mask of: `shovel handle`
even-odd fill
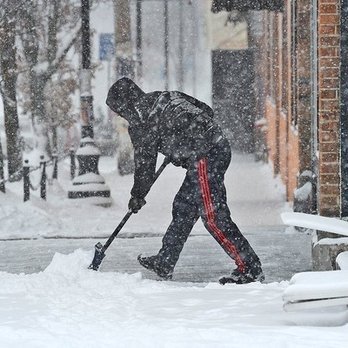
[[[102,253],[104,253],[108,248],[113,241],[121,230],[132,214],[133,214],[131,210],[129,210],[125,215],[110,237],[108,239],[102,248]],[[154,178],[152,185],[153,185],[170,161],[166,158],[165,158],[163,162],[156,172]]]
[[[132,214],[132,212],[130,209],[123,218],[112,234],[108,239],[104,245],[102,249],[103,254],[104,253],[115,238],[123,227]]]

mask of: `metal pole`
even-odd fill
[[[46,161],[44,160],[44,156],[40,156],[40,165],[42,172],[41,171],[40,189],[40,198],[46,200],[46,183],[47,179],[46,172]]]
[[[169,28],[168,7],[168,0],[164,0],[164,46],[165,64],[164,68],[165,84],[165,90],[169,90]]]
[[[81,60],[82,65],[80,86],[81,90],[80,102],[81,106],[81,138],[89,137],[93,139],[94,135],[93,127],[92,123],[93,119],[93,98],[91,94],[91,75],[90,66],[91,62],[90,57],[90,29],[89,10],[90,12],[89,0],[81,0],[82,41],[82,62]]]
[[[178,54],[179,64],[179,72],[178,85],[178,89],[183,92],[184,82],[184,69],[183,65],[184,53],[184,42],[183,38],[184,30],[183,6],[183,0],[179,0],[179,50]]]
[[[311,170],[313,175],[312,180],[312,201],[311,214],[318,214],[318,208],[317,204],[318,194],[317,190],[318,186],[318,135],[317,131],[318,129],[318,82],[317,78],[318,74],[318,51],[317,53],[318,45],[318,6],[317,1],[313,1],[311,7],[311,60],[310,58],[311,64],[311,118]],[[345,46],[344,42],[347,42],[347,34],[341,36],[341,47]],[[341,63],[341,71],[344,71],[343,65]],[[344,215],[348,215],[348,211],[346,210]],[[344,29],[343,23],[341,23],[341,28]],[[342,186],[342,193],[344,192],[344,188]],[[346,158],[346,156],[342,156],[342,158]],[[343,148],[341,153],[344,153]],[[340,167],[345,169],[345,166]],[[342,177],[345,178],[344,174]]]
[[[74,179],[75,175],[76,166],[75,159],[75,152],[74,148],[71,148],[70,151],[70,171],[71,179]]]
[[[80,78],[80,111],[81,135],[80,146],[76,153],[79,165],[78,177],[74,178],[72,187],[68,192],[68,197],[72,199],[98,197],[98,199],[94,199],[97,205],[111,206],[110,193],[110,189],[106,186],[103,178],[99,173],[98,168],[98,164],[100,156],[100,152],[94,141],[93,120],[94,122],[93,107],[93,99],[91,85],[91,78],[92,78],[90,66],[91,62],[90,27],[90,0],[81,0],[81,14],[82,42],[81,60],[82,66]],[[96,184],[96,178],[98,175],[98,184]],[[86,173],[88,175],[86,180]]]
[[[82,69],[89,69],[90,67],[90,29],[89,10],[90,12],[89,0],[81,0],[81,4],[82,36]]]
[[[138,81],[141,79],[142,75],[142,0],[137,0],[136,5],[136,42],[137,62],[137,77]]]
[[[198,34],[197,21],[197,13],[195,13],[199,10],[196,8],[196,3],[193,1],[190,2],[191,7],[192,25],[192,60],[193,58],[192,67],[192,90],[193,96],[196,96],[196,83],[197,79],[196,72],[196,52],[197,48],[196,41],[199,40]]]
[[[23,180],[24,198],[24,202],[28,201],[30,198],[30,183],[29,172],[30,168],[28,159],[26,159],[25,161],[24,159],[23,172]]]

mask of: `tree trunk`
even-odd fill
[[[134,63],[132,57],[131,25],[130,9],[130,5],[129,0],[114,0],[115,26],[116,57],[117,78],[125,76],[134,79]]]
[[[4,173],[4,169],[3,154],[1,140],[0,138],[0,191],[1,191],[5,193]]]
[[[46,113],[45,102],[44,90],[47,83],[46,77],[36,73],[33,68],[30,74],[30,84],[31,106],[31,111],[33,128],[36,136],[37,136],[37,148],[42,154],[46,156],[51,157],[51,149],[49,141],[48,128]]]
[[[130,0],[114,0],[115,27],[116,57],[116,78],[127,77],[134,79],[134,63],[132,59],[131,23],[130,10]],[[125,120],[120,117],[116,117],[116,129],[118,134],[119,144],[117,152],[118,152],[118,168],[121,175],[129,174],[134,171],[133,154],[132,155],[133,150],[130,138],[128,134],[123,132],[127,127]]]
[[[51,127],[52,135],[52,151],[56,153],[57,155],[58,153],[58,131],[57,126],[53,126]]]
[[[2,92],[4,108],[5,122],[5,128],[7,144],[8,171],[9,179],[12,180],[17,180],[21,177],[22,157],[22,153],[20,144],[19,127],[17,107],[16,92],[17,73],[15,39],[15,20],[10,18],[5,17],[2,22],[2,28],[4,34],[0,40],[0,64],[3,81]]]

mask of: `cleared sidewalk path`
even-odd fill
[[[256,250],[262,260],[267,282],[289,280],[294,273],[310,270],[310,250],[309,237],[303,234],[287,235],[278,231],[259,231],[245,233],[247,237]],[[44,270],[51,261],[55,252],[67,254],[79,248],[92,250],[96,240],[92,239],[41,239],[33,241],[8,241],[0,243],[0,271],[5,271],[13,273],[32,273]],[[206,282],[215,281],[221,276],[230,272],[233,266],[232,262],[213,239],[208,236],[193,236],[189,238],[175,270],[174,281],[197,282]],[[161,242],[161,237],[144,237],[140,238],[117,238],[107,252],[100,271],[123,272],[129,273],[142,272],[145,278],[157,279],[152,273],[142,268],[135,259],[139,253],[153,254],[157,251]]]

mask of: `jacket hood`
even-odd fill
[[[106,104],[110,107],[111,110],[117,113],[122,117],[126,119],[130,124],[135,124],[138,120],[139,117],[136,111],[134,106],[136,102],[140,100],[145,94],[143,90],[129,78],[123,77],[115,82],[108,91],[108,95],[106,100]]]

